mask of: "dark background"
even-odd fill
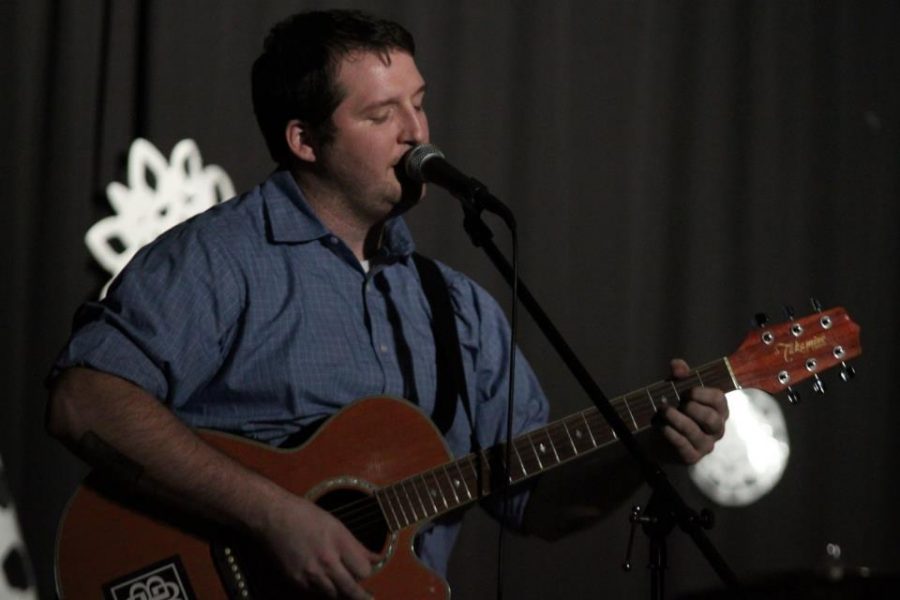
[[[458,166],[483,180],[515,210],[520,224],[521,274],[609,394],[625,392],[666,375],[668,357],[679,355],[697,364],[734,351],[758,310],[777,315],[785,302],[805,311],[808,296],[846,306],[863,330],[864,355],[856,364],[860,376],[849,387],[828,376],[829,393],[785,409],[793,452],[784,478],[771,494],[747,508],[720,509],[712,538],[742,578],[822,566],[827,542],[840,543],[846,563],[891,572],[900,570],[897,474],[900,470],[895,383],[898,360],[900,122],[900,3],[851,1],[668,2],[640,1],[383,1],[352,4],[400,20],[417,36],[419,66],[428,81],[432,138]],[[57,518],[84,468],[43,433],[44,375],[68,333],[72,313],[107,280],[82,243],[89,225],[112,213],[103,191],[108,181],[125,181],[126,152],[133,137],[146,136],[166,155],[181,138],[197,139],[205,162],[223,166],[240,191],[265,177],[271,166],[251,112],[248,73],[268,27],[291,12],[323,3],[276,1],[24,1],[0,3],[2,86],[3,294],[0,446],[42,593],[51,598],[53,542]],[[510,543],[503,573],[509,598],[645,598],[649,586],[642,568],[624,576],[618,566],[626,549],[628,503],[600,525],[556,543],[520,538]],[[462,231],[459,208],[446,194],[436,190],[409,217],[421,250],[469,273],[507,303],[508,292]],[[491,599],[496,575],[496,525],[473,510],[453,560],[451,576],[456,598]],[[519,337],[552,400],[554,417],[579,410],[588,404],[526,316]],[[712,587],[717,579],[681,533],[671,538],[672,593]],[[671,475],[693,504],[707,504],[678,468]],[[647,544],[639,540],[634,562],[643,565]]]

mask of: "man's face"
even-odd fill
[[[343,59],[337,71],[337,84],[344,93],[344,98],[333,113],[334,137],[325,147],[319,149],[320,170],[326,175],[340,202],[358,218],[374,225],[393,212],[399,212],[418,200],[422,192],[420,185],[400,181],[395,170],[401,158],[413,146],[429,140],[428,122],[423,106],[425,83],[411,56],[405,52],[391,51],[387,62],[376,52],[355,52]]]

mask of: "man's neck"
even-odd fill
[[[316,177],[305,176],[295,171],[293,175],[298,185],[302,190],[307,203],[324,226],[347,245],[359,261],[368,260],[377,252],[381,245],[384,228],[384,220],[373,222],[368,221],[351,208],[350,203],[334,190],[324,184]]]

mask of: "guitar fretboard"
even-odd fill
[[[503,443],[413,476],[378,490],[375,496],[390,530],[396,531],[439,516],[484,498],[503,483],[497,479],[505,477],[506,449]],[[508,482],[514,485],[615,442],[618,437],[596,408],[592,407],[513,438]],[[708,386],[730,391],[737,387],[727,360],[722,358],[692,371],[688,377],[675,381],[661,381],[611,400],[611,404],[630,431],[636,433],[649,428],[657,411],[667,405],[677,405],[690,388]]]

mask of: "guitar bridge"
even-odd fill
[[[238,554],[230,544],[212,543],[211,548],[211,554],[220,579],[230,598],[251,600],[253,598],[246,574],[242,568]]]

